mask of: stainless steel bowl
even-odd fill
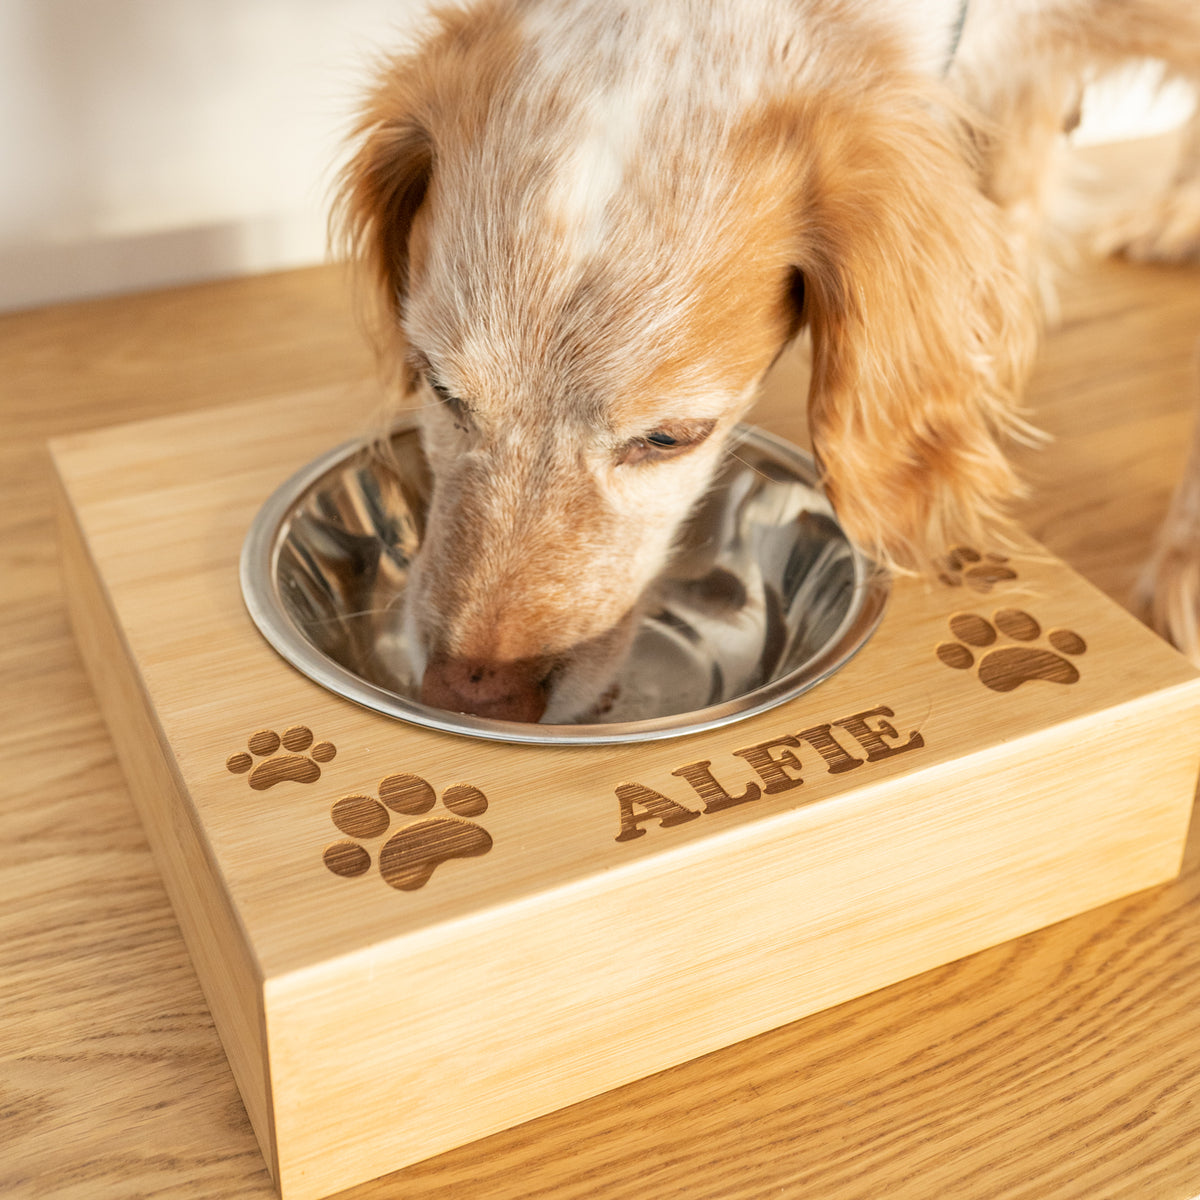
[[[414,427],[399,428],[385,447],[355,442],[336,448],[297,473],[271,496],[251,526],[241,557],[241,583],[248,612],[271,645],[298,670],[332,691],[372,710],[435,729],[502,741],[557,745],[614,743],[673,737],[727,724],[785,702],[824,680],[863,646],[882,616],[888,593],[887,579],[851,546],[819,488],[815,466],[804,452],[760,430],[740,426],[716,484],[688,522],[678,555],[660,580],[620,676],[614,704],[591,724],[557,725],[514,722],[455,713],[420,704],[399,616],[408,572],[421,540],[430,480]]]

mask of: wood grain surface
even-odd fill
[[[51,446],[65,496],[61,541],[75,636],[245,1105],[285,1200],[316,1200],[1175,877],[1184,849],[1200,764],[1200,673],[1126,612],[1036,544],[993,563],[963,547],[941,583],[898,578],[871,642],[819,687],[783,706],[681,739],[561,749],[455,737],[380,716],[316,687],[272,650],[251,624],[237,580],[245,532],[280,479],[354,433],[375,400],[339,386],[57,438]],[[756,415],[769,430],[794,432],[795,397],[773,388]],[[373,863],[366,846],[328,842],[334,831],[371,840],[392,829],[368,886],[344,886]]]
[[[117,422],[365,379],[371,370],[337,270],[321,269],[0,317],[0,745],[7,768],[0,796],[0,1195],[19,1197],[269,1197],[274,1193],[67,628],[55,540],[46,438]],[[1200,1189],[1200,847],[1194,834],[1180,880],[926,974],[356,1189],[347,1196],[420,1198],[633,1197],[756,1200],[761,1197],[1058,1197],[1190,1200]],[[1028,529],[1115,599],[1124,600],[1166,502],[1195,408],[1192,351],[1200,331],[1198,272],[1102,263],[1063,288],[1063,320],[1046,345],[1033,394],[1036,419],[1056,440],[1032,460]]]

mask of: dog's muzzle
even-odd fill
[[[550,676],[554,663],[544,659],[525,659],[503,662],[464,659],[443,655],[436,655],[429,660],[422,680],[420,698],[422,703],[455,712],[490,718],[535,723],[540,720],[547,706]]]

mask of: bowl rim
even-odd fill
[[[481,717],[430,707],[367,681],[316,648],[287,613],[279,594],[277,565],[293,508],[311,487],[335,467],[370,447],[373,439],[360,437],[337,445],[292,474],[274,490],[256,514],[244,539],[239,562],[239,581],[245,607],[262,636],[294,668],[329,691],[377,713],[437,731],[508,743],[555,746],[620,744],[677,738],[721,727],[775,708],[818,685],[846,664],[867,643],[882,618],[890,590],[890,579],[847,539],[855,574],[854,599],[831,639],[802,665],[737,697],[685,713],[620,722],[579,724],[542,724]],[[820,491],[817,468],[810,454],[782,438],[750,424],[738,423],[731,436],[731,444],[750,444],[776,458],[808,485]],[[418,422],[412,417],[396,422],[389,434],[411,432]]]

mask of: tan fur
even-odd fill
[[[994,537],[1019,486],[1003,451],[1007,438],[1024,433],[1019,401],[1037,336],[1033,257],[1042,176],[1015,166],[1018,145],[1045,153],[1086,61],[1111,61],[1132,24],[1086,33],[1088,20],[1120,5],[1078,0],[1033,8],[976,0],[947,84],[928,69],[920,38],[885,0],[641,0],[488,0],[439,13],[418,48],[385,64],[364,109],[336,214],[349,250],[369,271],[379,303],[381,340],[408,400],[422,405],[424,441],[435,483],[425,540],[410,586],[405,618],[429,703],[518,720],[585,718],[609,684],[650,586],[771,361],[803,325],[812,331],[814,358],[809,421],[828,490],[848,531],[878,560],[893,567],[927,569],[951,544]],[[1197,31],[1164,0],[1138,0],[1160,25],[1136,43],[1147,48]],[[1011,52],[1002,65],[982,56],[987,40]],[[1021,45],[1040,72],[1023,78]]]

